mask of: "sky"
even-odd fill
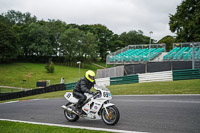
[[[30,12],[31,14],[36,16],[38,20],[58,19],[67,23],[68,24],[74,23],[79,25],[84,24],[100,24],[104,25],[109,29],[113,31],[114,33],[119,35],[124,32],[128,32],[132,30],[139,30],[143,31],[144,35],[150,36],[150,31],[152,31],[151,38],[158,41],[164,37],[168,35],[176,36],[169,29],[169,14],[175,14],[177,6],[181,4],[182,0],[0,0],[0,14],[7,12],[9,10],[21,11],[23,13]]]

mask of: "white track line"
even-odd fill
[[[41,100],[43,99],[28,99],[26,100],[22,100],[12,101],[1,103],[0,104],[7,104],[19,102],[28,101],[32,101]]]
[[[18,102],[20,101],[12,101],[8,102],[0,103],[1,104],[6,104]]]
[[[111,95],[114,97],[118,96],[121,97],[125,96],[126,97],[134,97],[132,96],[137,97],[143,97],[144,96],[153,97],[160,96],[158,97],[163,96],[200,96],[200,94],[150,94],[146,95]]]
[[[126,99],[128,100],[124,99],[116,99],[115,102],[117,101],[126,102],[154,102],[152,103],[157,102],[163,103],[161,102],[170,103],[193,103],[200,104],[200,101],[188,101],[174,100],[130,100]]]
[[[63,127],[74,128],[85,129],[89,130],[104,131],[112,132],[121,133],[149,133],[147,132],[131,131],[124,130],[110,129],[100,128],[90,127],[78,126],[66,125],[58,124],[44,123],[38,122],[24,121],[18,120],[4,119],[0,119],[1,121],[5,121],[18,122],[31,124],[42,125],[52,126]]]

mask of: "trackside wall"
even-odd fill
[[[162,72],[158,72],[150,73],[138,74],[139,76],[139,83],[148,82],[163,81],[173,81],[172,71],[166,71]]]
[[[129,79],[128,76],[120,77],[110,78],[110,85],[122,84],[139,83],[147,82],[164,81],[170,81],[181,80],[196,79],[200,79],[200,69],[187,69],[183,70],[178,70],[168,71],[158,72],[148,73],[140,74],[130,75]]]

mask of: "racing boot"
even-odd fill
[[[82,113],[82,107],[79,105],[77,105],[75,111],[78,115],[81,115]]]

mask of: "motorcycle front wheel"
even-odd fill
[[[114,125],[118,123],[120,116],[119,110],[118,110],[116,106],[112,105],[114,106],[110,106],[106,108],[108,112],[108,115],[106,112],[105,108],[103,109],[101,114],[102,118],[102,120],[103,120],[105,124],[110,125]]]

